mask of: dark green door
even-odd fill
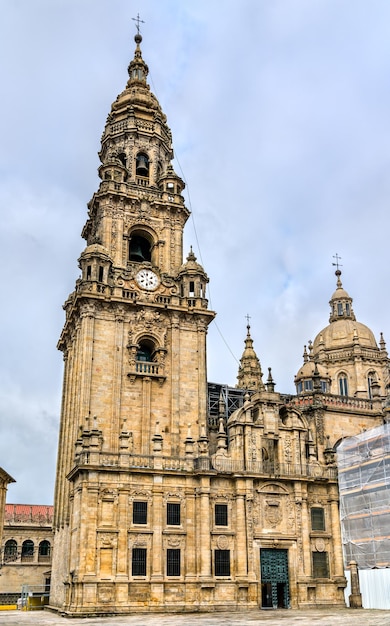
[[[261,604],[262,608],[288,608],[289,604],[288,564],[288,559],[287,550],[279,549],[260,549],[261,576],[261,581],[262,597]]]

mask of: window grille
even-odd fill
[[[167,563],[166,561],[167,569],[167,576],[180,576],[180,567],[181,553],[180,549],[167,549]]]
[[[180,520],[180,503],[167,503],[167,525],[180,525],[181,521]]]
[[[145,501],[137,501],[133,502],[133,524],[147,524],[147,502]]]
[[[146,576],[146,552],[147,554],[146,548],[132,548],[132,576]]]
[[[325,522],[324,509],[319,507],[314,507],[312,508],[311,509],[311,522],[312,530],[323,531],[325,530]]]
[[[230,550],[215,550],[215,576],[230,576]]]
[[[220,526],[227,526],[228,524],[228,508],[226,504],[216,504],[215,507],[215,525]]]
[[[313,574],[313,578],[329,578],[328,552],[312,552]]]

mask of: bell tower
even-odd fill
[[[81,275],[65,304],[66,320],[58,345],[64,356],[64,376],[55,496],[55,535],[50,605],[68,614],[126,612],[130,599],[129,584],[138,571],[159,584],[163,577],[161,520],[166,502],[162,495],[164,482],[176,505],[180,503],[182,486],[175,485],[174,472],[181,471],[188,458],[207,448],[206,408],[207,404],[206,339],[207,327],[214,317],[206,298],[207,275],[191,251],[183,263],[183,230],[189,215],[182,194],[184,183],[172,167],[173,154],[171,133],[160,105],[147,84],[148,67],[143,59],[140,46],[142,38],[138,31],[134,56],[128,67],[129,78],[125,88],[112,105],[101,140],[99,176],[101,181],[88,206],[88,218],[81,234],[87,243],[79,259]],[[158,606],[161,590],[158,586],[150,591]],[[132,602],[137,604],[139,590],[133,588]],[[135,524],[136,536],[128,530]]]

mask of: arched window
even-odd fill
[[[118,158],[124,167],[126,167],[126,154],[124,153],[119,153],[118,156]]]
[[[129,251],[129,260],[135,262],[151,262],[151,244],[146,237],[136,234],[130,238]]]
[[[341,375],[340,373],[338,380],[339,394],[343,396],[348,396],[348,380],[346,374],[342,373]]]
[[[4,562],[6,562],[13,561],[17,559],[17,543],[15,540],[11,539],[7,541],[6,542],[4,548]]]
[[[34,542],[31,540],[25,540],[22,545],[22,549],[21,558],[22,561],[31,561],[33,560],[34,550]]]
[[[49,541],[48,540],[44,540],[40,542],[38,552],[38,560],[47,561],[50,557],[51,549],[51,545]]]

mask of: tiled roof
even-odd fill
[[[16,504],[5,504],[5,524],[11,525],[21,523],[31,523],[43,525],[52,525],[53,519],[53,505],[38,505]]]

